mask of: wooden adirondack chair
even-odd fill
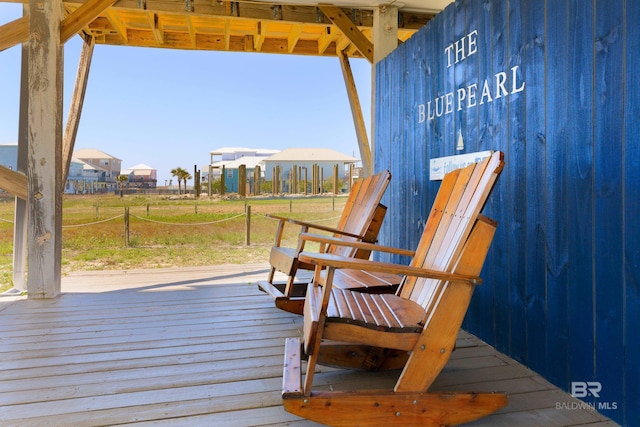
[[[444,178],[414,257],[409,266],[388,263],[348,259],[329,254],[301,253],[300,259],[326,269],[324,285],[320,287],[315,278],[308,286],[304,314],[303,340],[292,338],[286,340],[283,388],[283,405],[287,411],[311,420],[335,426],[357,425],[368,426],[434,426],[458,424],[478,419],[506,405],[509,398],[503,393],[439,393],[427,391],[448,361],[455,345],[455,341],[475,286],[481,283],[479,275],[495,231],[497,223],[479,214],[503,166],[502,153],[496,152],[483,162],[450,172]],[[406,353],[402,370],[394,388],[390,390],[311,391],[316,364],[324,360],[322,354],[334,345],[389,349]],[[343,268],[393,272],[408,277],[398,295],[368,294],[333,288],[332,283],[336,271]],[[303,357],[309,358],[303,383],[301,370]],[[379,249],[394,253],[392,248],[377,247]]]
[[[391,179],[391,175],[388,170],[354,182],[339,222],[336,228],[275,216],[269,216],[279,221],[273,246],[270,253],[270,270],[267,280],[258,282],[259,288],[273,296],[277,307],[293,313],[302,314],[307,283],[295,284],[297,270],[313,270],[314,266],[299,260],[298,254],[304,250],[306,240],[300,239],[296,248],[280,246],[286,223],[301,226],[301,233],[305,233],[312,229],[332,233],[338,243],[343,241],[375,243],[386,212],[386,207],[380,203],[382,197]],[[360,259],[369,259],[370,249],[328,244],[325,249],[326,253]],[[394,292],[401,279],[397,276],[384,273],[379,275],[379,281],[375,287],[385,287],[387,292]],[[274,278],[276,270],[285,273],[288,280],[284,283],[275,283]]]

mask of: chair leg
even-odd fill
[[[267,282],[271,284],[273,284],[274,277],[275,275],[275,271],[276,271],[275,267],[271,267],[267,278]]]
[[[293,293],[295,277],[297,271],[296,267],[292,268],[291,275],[288,277],[284,292],[284,294],[287,298],[291,298],[291,297]]]

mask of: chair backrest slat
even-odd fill
[[[341,218],[337,228],[342,231],[350,233],[355,235],[364,236],[373,220],[377,209],[391,179],[391,175],[389,171],[385,171],[360,180],[356,181],[350,193]],[[349,257],[353,257],[356,250],[345,246],[332,246],[328,252],[338,255]],[[353,238],[344,236],[337,234],[334,236],[346,240],[356,240]]]
[[[453,172],[446,175],[442,183],[417,250],[412,265],[437,270],[451,272],[456,263],[480,212],[484,206],[497,176],[503,165],[502,153],[497,152],[483,161]],[[427,315],[436,306],[445,285],[442,281],[430,279],[413,279],[406,282],[400,295],[413,300],[425,308]]]

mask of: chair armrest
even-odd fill
[[[319,224],[278,216],[277,215],[265,214],[266,217],[272,218],[281,221],[285,221],[298,226],[320,230],[335,234],[339,234],[345,236],[355,238],[360,240],[364,240],[364,236],[362,236],[337,229],[333,227],[324,226]]]
[[[433,279],[467,283],[478,285],[482,283],[481,277],[439,271],[398,264],[357,259],[338,256],[330,254],[319,254],[303,252],[298,256],[301,261],[318,266],[323,266],[338,269],[353,269],[374,272],[383,272],[415,277],[431,278]]]
[[[415,251],[404,249],[385,246],[375,244],[366,242],[361,242],[344,240],[330,236],[327,236],[309,233],[301,233],[299,238],[307,241],[311,241],[331,245],[345,246],[360,249],[383,252],[400,255],[413,257],[415,255]]]

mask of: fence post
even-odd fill
[[[124,233],[125,247],[129,247],[130,242],[129,237],[129,207],[125,207],[124,218],[124,224],[125,228]]]
[[[246,217],[246,222],[245,241],[245,245],[248,246],[250,245],[250,232],[251,206],[247,205],[245,209]]]

